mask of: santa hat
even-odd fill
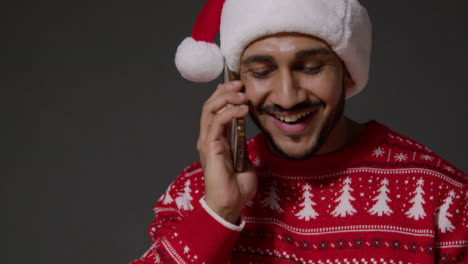
[[[282,32],[295,32],[315,36],[325,41],[343,61],[355,85],[346,91],[346,99],[362,91],[368,81],[371,47],[371,22],[366,10],[357,0],[207,0],[194,25],[191,37],[187,37],[178,47],[175,59],[176,67],[184,78],[197,82],[208,82],[217,78],[222,71],[225,61],[230,70],[239,73],[240,58],[246,46],[260,37]],[[220,49],[213,41],[219,29],[220,31]]]

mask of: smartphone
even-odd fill
[[[233,168],[236,173],[239,173],[245,171],[246,142],[246,136],[245,123],[244,118],[234,118],[231,123],[227,130],[227,137],[230,142],[231,153]],[[227,81],[240,80],[239,76],[234,72],[230,71],[226,64],[225,69],[225,82]]]

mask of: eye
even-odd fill
[[[265,68],[267,69],[263,68],[265,69],[259,69],[251,70],[249,71],[251,75],[252,76],[259,79],[263,79],[269,77],[274,70],[275,69]]]
[[[308,67],[304,66],[301,70],[306,73],[314,74],[317,73],[321,71],[323,67],[323,64],[320,65],[312,67]]]

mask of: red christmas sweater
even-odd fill
[[[256,197],[243,209],[241,225],[237,226],[225,221],[211,210],[204,201],[204,180],[200,163],[195,163],[187,168],[177,177],[154,207],[155,217],[148,230],[153,244],[142,257],[130,264],[168,263],[191,264],[250,263],[254,264],[279,263],[285,264],[368,263],[468,263],[468,176],[428,149],[415,141],[391,130],[375,121],[369,121],[364,133],[352,143],[338,152],[301,161],[287,160],[273,155],[267,150],[265,136],[260,134],[248,142],[249,156],[256,169],[259,182]]]

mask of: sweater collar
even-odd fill
[[[278,156],[270,152],[267,146],[267,139],[264,133],[259,134],[249,143],[249,155],[252,162],[257,169],[264,170],[282,175],[308,175],[323,172],[329,172],[333,170],[341,170],[355,165],[366,157],[372,154],[372,152],[385,137],[390,129],[374,120],[365,123],[366,128],[360,136],[343,148],[335,152],[312,157],[306,160],[293,160]]]

